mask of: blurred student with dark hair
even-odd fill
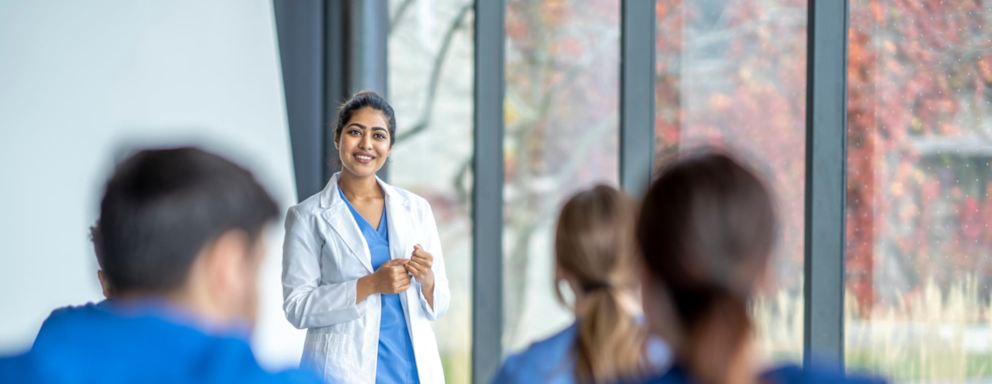
[[[98,274],[109,301],[53,311],[28,353],[0,363],[0,381],[50,383],[100,382],[105,383],[316,383],[320,381],[306,372],[289,371],[273,374],[261,369],[247,342],[254,324],[257,296],[257,274],[265,253],[262,235],[267,225],[277,218],[277,205],[250,172],[220,157],[191,147],[140,151],[119,164],[106,186],[93,239],[101,269]]]
[[[648,339],[642,321],[638,318],[637,289],[634,268],[633,226],[634,204],[628,196],[613,187],[601,185],[578,193],[569,199],[560,212],[555,236],[555,287],[559,302],[566,304],[560,286],[567,284],[574,297],[575,323],[557,334],[533,344],[524,352],[508,357],[494,379],[493,383],[598,383],[641,377],[664,368],[668,360],[668,349],[658,338]]]
[[[843,371],[814,366],[804,369],[792,364],[766,371],[757,366],[752,349],[752,322],[747,310],[748,302],[766,271],[776,235],[777,220],[770,191],[755,173],[728,155],[707,148],[686,154],[663,167],[644,200],[636,230],[637,241],[642,255],[642,303],[651,329],[669,342],[674,353],[674,365],[665,374],[645,381],[651,383],[868,383],[882,380],[845,376]]]

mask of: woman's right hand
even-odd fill
[[[409,288],[411,283],[411,278],[405,267],[407,260],[399,259],[394,259],[383,264],[373,273],[360,278],[357,283],[356,304],[362,301],[368,296],[375,293],[394,294],[402,292]]]
[[[386,262],[377,270],[372,274],[374,283],[374,293],[395,294],[404,291],[410,287],[411,282],[411,278],[405,267],[407,260],[399,259],[395,259]]]

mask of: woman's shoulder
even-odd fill
[[[526,349],[519,354],[531,357],[548,356],[552,356],[560,354],[568,354],[575,343],[577,328],[577,324],[573,322],[569,326],[543,339],[534,342]]]
[[[386,184],[388,189],[387,194],[392,198],[398,199],[402,204],[411,208],[412,209],[430,209],[430,205],[427,199],[413,192],[401,187],[390,184]]]
[[[319,212],[321,203],[320,201],[323,190],[312,195],[296,204],[289,207],[288,210],[288,215],[293,215],[303,217],[314,215]]]
[[[568,327],[546,338],[530,344],[526,349],[508,356],[494,379],[493,383],[525,383],[570,382],[572,372],[574,365],[570,360],[570,354],[575,338],[575,325],[573,324]]]
[[[765,383],[784,384],[881,384],[888,382],[884,379],[878,377],[862,376],[846,373],[842,370],[815,364],[805,368],[794,364],[787,364],[776,367],[761,374],[761,381]],[[685,384],[694,382],[683,368],[676,363],[663,374],[640,382],[644,384]]]
[[[766,382],[777,383],[785,383],[822,384],[833,383],[860,384],[882,384],[887,382],[884,378],[848,373],[842,369],[831,367],[817,363],[813,363],[804,368],[794,364],[785,364],[772,369],[765,372],[762,377]]]

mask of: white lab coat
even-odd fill
[[[375,293],[356,305],[356,284],[358,279],[373,272],[369,248],[357,224],[338,191],[339,173],[334,175],[323,190],[289,209],[286,220],[282,278],[285,314],[294,327],[308,329],[301,363],[313,369],[326,380],[335,383],[373,383],[376,370],[381,312],[381,296]],[[426,200],[410,192],[376,180],[384,191],[391,259],[409,259],[417,243],[433,256],[433,269],[435,277],[433,309],[421,292],[420,283],[414,280],[409,289],[401,294],[401,302],[405,313],[421,383],[444,383],[443,370],[431,322],[444,314],[449,306],[450,295],[439,238],[433,213]]]

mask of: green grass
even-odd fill
[[[906,295],[894,304],[878,304],[866,309],[856,308],[851,295],[845,295],[845,364],[851,372],[867,372],[884,376],[898,382],[955,382],[992,380],[992,304],[982,297],[982,291],[973,277],[963,277],[954,284],[942,287],[929,283],[911,295]],[[801,360],[802,346],[802,298],[798,293],[781,291],[759,297],[752,304],[752,314],[756,325],[758,347],[767,361],[789,360],[795,362]]]
[[[446,383],[451,384],[467,384],[471,383],[471,362],[469,353],[453,353],[447,350],[441,356]]]
[[[900,381],[925,381],[958,382],[963,380],[986,379],[992,379],[992,353],[968,354],[962,356],[955,353],[940,353],[940,351],[932,351],[925,353],[910,351],[893,355],[868,351],[847,351],[846,356],[846,364],[849,371],[856,372],[867,372],[875,374],[882,374],[893,380]]]

